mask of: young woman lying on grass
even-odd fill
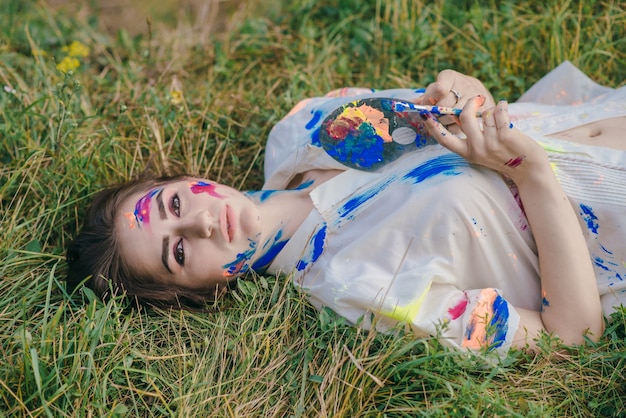
[[[301,102],[271,131],[266,150],[266,183],[262,191],[241,192],[210,180],[187,177],[133,182],[100,192],[87,215],[84,228],[68,250],[70,289],[83,282],[103,298],[122,292],[148,305],[181,307],[201,305],[222,293],[228,283],[251,271],[289,275],[316,307],[328,306],[348,319],[370,327],[373,316],[377,328],[385,331],[399,322],[408,322],[418,334],[438,335],[452,347],[505,351],[511,347],[532,347],[541,330],[553,333],[569,344],[583,343],[584,335],[596,340],[603,332],[604,319],[626,299],[626,221],[623,216],[626,203],[626,88],[608,89],[594,83],[567,62],[536,84],[517,104],[496,103],[480,81],[448,69],[424,90],[401,89],[382,91],[347,89]],[[319,145],[320,125],[325,116],[348,101],[374,96],[399,98],[417,103],[462,107],[460,118],[441,117],[439,121],[429,112],[422,112],[423,123],[437,142],[405,155],[374,173],[347,168],[330,157]]]

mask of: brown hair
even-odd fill
[[[115,222],[118,209],[124,200],[137,192],[186,177],[181,175],[167,178],[140,179],[109,187],[97,193],[86,213],[84,223],[80,232],[68,247],[66,256],[68,264],[67,289],[71,293],[82,283],[93,291],[99,297],[105,301],[115,296],[124,295],[131,298],[136,304],[149,305],[162,308],[205,309],[206,303],[216,299],[217,289],[191,290],[177,286],[166,285],[157,281],[148,275],[133,271],[120,252],[120,246],[115,231]]]

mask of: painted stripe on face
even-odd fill
[[[210,196],[222,199],[224,196],[216,192],[216,185],[214,184],[201,181],[191,182],[190,181],[189,185],[191,192],[195,194],[208,193]]]
[[[149,192],[137,201],[134,212],[134,217],[137,225],[140,229],[142,225],[149,228],[150,222],[150,214],[152,198],[162,189],[160,187]],[[135,226],[133,225],[131,229]]]

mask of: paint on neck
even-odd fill
[[[264,190],[260,191],[248,191],[243,194],[252,200],[261,203],[263,203],[272,196],[277,193],[283,191],[281,190]]]
[[[290,239],[283,237],[283,230],[279,229],[271,238],[266,241],[261,250],[262,254],[252,265],[253,270],[259,273],[264,273],[265,271],[287,243]]]

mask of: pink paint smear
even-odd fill
[[[448,313],[453,321],[459,318],[465,311],[468,304],[468,301],[469,300],[465,299],[460,301],[457,305],[449,309],[448,308]]]
[[[200,182],[189,183],[190,189],[194,194],[207,193],[211,196],[221,199],[225,197],[215,191],[217,185],[201,181],[198,181]]]
[[[149,192],[137,201],[135,207],[134,216],[138,226],[143,225],[149,228],[150,218],[150,214],[151,204],[152,198],[162,189],[158,188]],[[132,229],[134,225],[129,227]]]

